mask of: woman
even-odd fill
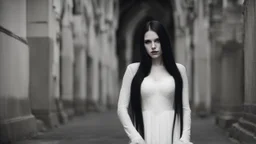
[[[172,52],[171,45],[168,34],[162,25],[157,21],[149,21],[144,28],[140,39],[141,43],[140,48],[141,59],[140,63],[133,63],[128,65],[124,74],[119,96],[117,113],[126,133],[130,139],[131,144],[190,144],[191,112],[189,104],[188,87],[188,82],[186,74],[186,70],[184,66],[175,62]]]

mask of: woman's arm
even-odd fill
[[[143,139],[139,133],[138,132],[133,125],[129,115],[128,114],[128,106],[130,99],[130,92],[131,84],[133,77],[133,75],[131,71],[130,65],[128,65],[124,74],[120,91],[119,96],[117,109],[117,113],[120,120],[123,126],[126,133],[132,142]]]
[[[179,64],[179,69],[182,77],[183,83],[183,94],[182,98],[183,104],[183,133],[181,138],[180,139],[181,141],[186,143],[190,142],[191,128],[191,111],[189,103],[189,91],[188,80],[186,72],[186,68],[183,65]]]

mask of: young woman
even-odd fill
[[[140,39],[141,43],[140,47],[141,61],[134,63],[128,65],[124,74],[119,96],[117,113],[126,133],[130,139],[130,144],[191,144],[190,140],[191,126],[191,112],[189,104],[188,80],[187,79],[186,70],[184,66],[175,62],[172,52],[172,47],[167,33],[163,26],[157,21],[149,21],[144,27],[142,35]]]

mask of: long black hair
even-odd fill
[[[144,138],[144,126],[142,113],[141,100],[141,94],[140,90],[141,84],[144,78],[149,75],[150,70],[152,65],[152,60],[150,56],[148,54],[145,48],[144,43],[144,37],[145,33],[149,30],[151,30],[157,33],[158,34],[161,45],[162,53],[163,64],[169,74],[173,76],[175,81],[175,93],[173,107],[175,111],[172,133],[172,141],[174,132],[176,116],[180,117],[180,138],[182,135],[183,126],[182,93],[183,83],[181,75],[178,69],[173,56],[172,48],[173,48],[171,43],[167,32],[164,27],[160,22],[152,20],[152,21],[147,22],[143,29],[142,30],[140,38],[140,53],[141,59],[139,67],[132,81],[130,90],[131,92],[129,107],[129,113],[134,126],[143,138]]]

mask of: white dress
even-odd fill
[[[180,122],[178,118],[176,120],[174,134],[174,143],[172,143],[172,130],[174,114],[174,110],[172,106],[174,99],[175,84],[172,76],[162,67],[157,68],[157,70],[151,70],[151,72],[155,74],[150,74],[146,77],[144,79],[141,84],[142,110],[143,120],[144,124],[144,128],[145,140],[146,144],[174,144],[178,141],[182,142],[185,144],[191,144],[190,140],[191,116],[191,112],[189,104],[188,89],[188,83],[185,66],[177,63],[177,66],[180,71],[183,81],[184,86],[183,91],[183,117],[184,121],[183,126],[183,133],[181,138],[179,137],[180,129]],[[142,139],[141,135],[138,132],[133,125],[129,116],[127,108],[128,108],[130,97],[130,88],[132,80],[139,67],[139,63],[133,63],[128,65],[124,74],[122,84],[119,95],[118,106],[117,113],[126,133],[130,139],[131,143],[135,143],[137,141]],[[156,80],[153,75],[158,75]]]

